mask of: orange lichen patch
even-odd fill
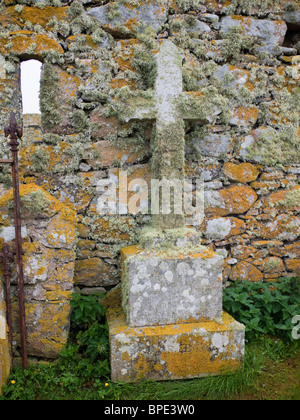
[[[199,372],[204,372],[203,376],[210,375],[218,375],[225,371],[233,371],[240,367],[240,361],[232,359],[227,359],[230,349],[225,357],[222,355],[215,358],[212,363],[210,352],[207,349],[207,341],[202,337],[196,337],[193,334],[189,335],[184,334],[178,340],[179,348],[179,352],[163,352],[161,355],[162,360],[166,362],[169,371],[173,377],[186,377],[186,378],[199,376]]]
[[[95,237],[103,240],[103,241],[107,240],[108,242],[112,242],[113,240],[118,241],[130,241],[130,232],[132,228],[132,224],[134,223],[133,219],[129,217],[117,217],[117,222],[119,223],[114,223],[116,218],[112,217],[99,217],[93,221],[93,233]]]
[[[120,70],[123,71],[128,70],[135,71],[133,70],[131,61],[132,61],[134,54],[134,47],[141,44],[138,40],[134,39],[131,39],[127,40],[122,40],[118,41],[117,46],[116,52],[114,56],[114,59],[118,65]]]
[[[253,259],[254,258],[257,251],[257,249],[253,246],[247,246],[239,245],[233,248],[232,249],[232,257],[237,259],[240,260],[246,260],[249,258]]]
[[[285,260],[285,263],[288,271],[292,271],[293,272],[297,275],[299,275],[300,271],[300,259],[289,259]]]
[[[72,44],[79,40],[81,46],[87,46],[93,49],[97,49],[98,48],[98,44],[94,42],[92,37],[91,35],[87,35],[83,34],[85,35],[73,35],[67,38],[67,43],[70,49],[72,50]]]
[[[265,273],[276,274],[280,274],[283,272],[284,268],[283,262],[280,258],[276,257],[269,257],[265,259],[264,262],[263,268]]]
[[[284,173],[281,171],[277,171],[279,170],[271,172],[266,172],[261,175],[260,180],[263,181],[268,181],[279,180],[284,178]]]
[[[265,223],[261,223],[257,220],[250,220],[248,223],[248,228],[256,234],[254,235],[260,236],[265,239],[271,240],[276,239],[296,239],[299,235],[300,218],[293,216],[289,216],[285,214],[281,214],[273,220],[269,222]]]
[[[270,195],[263,203],[265,207],[276,208],[282,210],[296,210],[300,208],[300,186],[295,186],[295,187],[289,190],[284,190],[276,192]],[[292,198],[294,193],[297,194],[298,191],[298,196],[299,198],[293,202]],[[288,198],[291,197],[291,199]]]
[[[87,161],[91,166],[95,166],[95,165],[99,168],[104,168],[111,167],[117,164],[118,162],[130,164],[136,163],[144,156],[144,151],[141,151],[138,153],[133,152],[130,147],[126,148],[126,147],[119,148],[108,140],[105,140],[92,144],[92,148],[99,153],[99,157],[95,159],[87,159]]]
[[[65,100],[69,102],[74,98],[76,97],[79,86],[81,82],[81,80],[77,77],[70,74],[69,73],[58,68],[59,79],[60,91],[61,95],[65,98]]]
[[[224,173],[230,180],[243,183],[247,183],[256,180],[259,174],[259,171],[256,166],[255,166],[250,163],[243,163],[239,165],[237,165],[233,163],[227,162],[229,163],[225,163],[223,171]]]
[[[76,219],[75,212],[67,207],[63,205],[60,214],[54,217],[51,221],[48,227],[47,233],[45,236],[47,243],[52,247],[57,248],[61,248],[65,247],[68,248],[73,246],[74,241],[76,237],[75,227]]]
[[[234,281],[238,280],[242,281],[243,280],[251,281],[255,282],[262,281],[264,276],[263,275],[261,271],[259,270],[253,265],[247,262],[243,261],[237,264],[232,270],[230,274],[230,279]]]
[[[212,205],[208,202],[205,209],[206,213],[211,216],[225,216],[231,214],[242,214],[249,210],[256,201],[257,199],[257,195],[253,189],[247,186],[242,186],[234,185],[227,189],[219,190],[217,200],[219,201],[220,205]]]
[[[249,81],[250,75],[250,71],[245,69],[242,69],[238,67],[231,65],[229,65],[229,73],[235,76],[235,80],[234,83],[237,89],[240,89],[242,86],[246,88],[250,91],[252,92],[253,91],[255,87],[253,83]]]
[[[132,66],[132,60],[134,56],[134,47],[141,44],[138,40],[134,39],[130,39],[128,40],[122,40],[118,41],[116,51],[115,49],[114,59],[121,73],[117,77],[112,79],[110,83],[111,87],[114,89],[120,88],[124,86],[127,86],[132,89],[136,89],[136,81],[129,79],[130,78],[123,73],[129,70],[134,73],[138,73]]]
[[[234,338],[236,333],[243,335],[244,328],[233,320],[228,314],[224,313],[222,323],[212,322],[194,322],[182,324],[181,323],[169,325],[137,328],[131,328],[126,325],[124,314],[121,308],[121,296],[120,289],[114,289],[105,299],[103,303],[107,306],[107,315],[110,331],[111,344],[114,350],[112,354],[112,380],[136,381],[142,378],[162,380],[197,377],[220,374],[235,370],[240,367],[243,355],[242,343]],[[223,348],[219,353],[218,346]],[[224,349],[221,343],[226,343]],[[130,354],[133,350],[135,354]]]
[[[47,173],[50,172],[59,165],[61,169],[62,166],[66,167],[72,162],[72,157],[66,153],[72,147],[65,143],[61,142],[59,152],[55,146],[49,145],[37,145],[33,144],[28,147],[20,149],[20,175],[25,174],[33,170],[36,172],[39,172],[39,170],[35,170],[35,159],[36,153],[43,153],[45,157],[48,156],[47,163],[45,163]]]
[[[233,114],[232,119],[233,117],[236,121],[237,126],[238,125],[249,124],[254,125],[257,121],[259,113],[259,109],[256,107],[239,107],[233,111]]]
[[[36,7],[29,7],[25,6],[19,13],[14,6],[6,8],[4,27],[6,22],[10,24],[16,24],[23,28],[26,22],[30,22],[33,26],[38,24],[47,30],[51,30],[54,28],[54,24],[49,25],[49,23],[54,17],[59,21],[67,21],[67,11],[68,7],[55,7],[47,6],[43,9]]]
[[[46,191],[35,184],[29,184],[25,185],[20,185],[20,197],[21,199],[34,192],[39,191],[43,193],[44,197],[48,204],[43,213],[49,217],[53,216],[60,211],[63,205]],[[0,198],[0,208],[5,208],[9,202],[12,202],[13,198],[13,191],[11,190]]]
[[[24,55],[28,54],[38,56],[42,58],[46,51],[55,51],[63,55],[64,51],[60,44],[53,39],[43,34],[36,34],[32,32],[28,31],[21,31],[17,32],[9,32],[10,37],[0,38],[0,53],[5,55],[11,53],[18,55]]]

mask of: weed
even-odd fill
[[[246,326],[246,332],[248,339],[252,339],[262,334],[269,334],[281,338],[288,338],[292,340],[292,332],[293,326],[292,321],[293,317],[299,313],[300,303],[300,278],[295,278],[291,279],[283,278],[276,282],[267,282],[269,283],[245,281],[235,283],[224,291],[224,309]]]

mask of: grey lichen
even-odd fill
[[[58,125],[62,120],[61,113],[59,112],[59,108],[57,99],[60,95],[59,78],[58,74],[53,65],[46,61],[44,64],[40,84],[40,105],[42,116],[41,115],[43,127],[47,129],[51,129]]]

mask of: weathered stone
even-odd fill
[[[219,217],[221,218],[216,218],[206,219],[204,223],[204,227],[202,224],[201,228],[204,228],[204,233],[207,238],[215,240],[222,240],[226,238],[244,233],[246,229],[246,225],[243,221],[236,218],[225,218]]]
[[[6,310],[4,296],[4,292],[2,284],[2,281],[0,281],[0,397],[2,394],[3,387],[6,382],[10,372],[11,364],[10,349],[10,345],[8,339],[8,329],[6,321]]]
[[[284,268],[283,263],[283,262],[280,258],[274,257],[269,257],[265,259],[264,264],[264,271],[265,273],[276,274],[281,274]]]
[[[196,39],[200,37],[204,34],[211,32],[210,26],[194,17],[192,19],[191,15],[176,15],[172,18],[170,27],[172,35],[176,35],[183,29],[188,33],[190,37]]]
[[[218,79],[222,84],[224,88],[232,89],[237,95],[242,87],[246,87],[253,88],[253,84],[249,82],[250,73],[249,70],[241,69],[235,66],[226,64],[217,69],[214,73],[214,77]]]
[[[167,9],[163,5],[151,0],[147,0],[141,4],[133,5],[128,2],[123,2],[122,4],[115,2],[110,3],[103,6],[95,7],[89,10],[88,14],[95,17],[107,31],[117,37],[122,37],[134,34],[134,33],[143,31],[145,27],[151,27],[157,33],[162,25],[167,21]]]
[[[74,281],[75,285],[79,285],[89,287],[96,286],[105,286],[112,285],[116,283],[116,279],[114,276],[115,268],[109,265],[99,258],[92,258],[85,260],[77,260],[75,264]]]
[[[299,228],[300,224],[300,218],[296,216],[288,216],[285,214],[281,214],[272,220],[266,223],[260,222],[256,220],[252,220],[248,223],[248,227],[255,235],[263,238],[269,240],[277,239],[282,241],[287,240],[293,241],[299,238],[300,234]]]
[[[277,208],[280,212],[283,210],[287,211],[290,210],[296,210],[300,209],[300,186],[297,186],[289,190],[284,190],[276,192],[268,196],[268,198],[264,200],[264,206],[266,207]]]
[[[203,156],[214,157],[218,158],[223,156],[231,152],[233,147],[233,139],[231,135],[226,133],[212,133],[200,138],[194,138],[193,143],[198,149]]]
[[[163,325],[186,322],[191,319],[198,320],[202,319],[211,320],[219,320],[222,312],[222,257],[204,248],[194,247],[192,251],[186,252],[187,247],[164,252],[152,250],[141,251],[136,247],[130,247],[122,250],[122,276],[123,306],[127,321],[129,326]]]
[[[63,22],[67,22],[67,7],[55,7],[47,6],[43,8],[23,6],[23,8],[18,11],[14,6],[10,6],[5,11],[6,13],[1,12],[1,22],[4,28],[8,26],[13,24],[18,26],[23,29],[25,25],[29,22],[33,25],[40,25],[44,29],[48,31],[54,29],[54,23],[50,24],[48,23],[54,18],[59,21]]]
[[[230,279],[234,281],[238,280],[242,281],[243,280],[253,281],[255,282],[264,280],[263,279],[263,275],[261,271],[259,270],[253,265],[249,263],[242,261],[244,262],[239,262],[232,270],[230,274]]]
[[[244,127],[251,126],[251,127],[256,124],[259,114],[259,109],[256,107],[249,106],[247,107],[240,107],[232,111],[232,116],[229,121],[230,125],[235,126]]]
[[[12,53],[21,56],[33,56],[41,59],[45,53],[45,52],[54,51],[58,53],[63,54],[64,50],[58,42],[44,34],[36,34],[30,31],[21,31],[17,32],[9,33],[12,35],[8,43],[8,38],[0,38],[0,53],[6,55]]]
[[[228,33],[232,27],[240,27],[245,35],[258,38],[261,41],[266,44],[265,49],[269,52],[273,52],[275,47],[283,44],[285,35],[287,31],[287,24],[283,21],[275,21],[260,19],[256,19],[248,17],[238,16],[226,16],[221,19],[221,29],[224,33]]]
[[[92,144],[92,148],[97,154],[98,152],[99,157],[92,159],[88,158],[87,161],[93,168],[104,168],[111,167],[119,163],[124,164],[132,164],[142,160],[145,155],[145,150],[142,150],[138,153],[135,152],[133,146],[130,150],[130,147],[118,147],[108,140],[104,140]]]
[[[300,9],[299,5],[294,2],[291,6],[289,10],[288,9],[285,11],[284,16],[283,18],[288,25],[289,28],[293,30],[299,30],[300,28]]]
[[[247,183],[256,180],[259,174],[259,171],[257,167],[249,163],[245,163],[238,165],[237,165],[233,163],[225,163],[223,171],[224,173],[230,180],[243,183]]]
[[[295,276],[299,276],[300,272],[300,259],[288,259],[284,261],[286,262],[285,263],[288,271],[293,272]]]
[[[243,214],[253,206],[257,199],[257,195],[251,187],[245,186],[232,186],[227,189],[216,191],[204,191],[205,202],[204,200],[206,214],[212,216],[226,216],[230,214]]]
[[[151,380],[169,380],[193,378],[221,374],[225,371],[234,371],[240,367],[244,354],[244,326],[236,322],[228,314],[223,313],[222,322],[204,322],[193,320],[187,323],[179,323],[162,326],[130,327],[126,324],[125,318],[121,306],[120,290],[116,289],[106,298],[107,308],[107,315],[110,333],[112,382],[135,382],[142,379]]]
[[[65,206],[43,189],[34,184],[20,185],[20,194],[23,204],[22,208],[23,236],[23,254],[25,289],[25,305],[26,309],[28,354],[41,357],[56,358],[60,353],[67,340],[70,320],[70,300],[73,289],[73,283],[76,235],[75,230],[76,221],[75,212]],[[13,195],[11,190],[0,199],[1,214],[9,214],[5,223],[13,226],[13,221],[8,219],[13,217],[8,210]],[[17,302],[13,300],[13,313],[14,331],[18,331]],[[14,241],[14,235],[11,235],[10,241]],[[5,238],[8,239],[8,231]]]

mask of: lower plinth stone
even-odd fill
[[[105,300],[107,308],[107,318],[109,326],[111,353],[111,381],[116,382],[135,382],[142,379],[149,380],[169,380],[198,378],[208,376],[219,375],[237,370],[241,366],[244,355],[244,344],[245,328],[226,313],[223,313],[222,322],[211,321],[207,322],[194,322],[161,326],[131,327],[127,325],[121,303],[121,290],[119,286],[107,295]]]
[[[1,315],[0,316],[0,395],[2,395],[3,387],[5,384],[9,375],[11,366],[10,363],[10,357],[9,342],[7,336],[7,327],[5,318]]]

